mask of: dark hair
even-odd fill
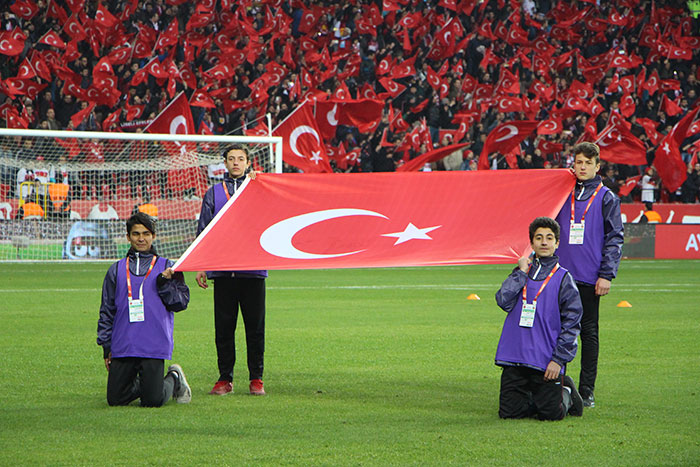
[[[529,236],[530,242],[532,242],[535,234],[536,230],[540,228],[549,228],[554,233],[556,241],[559,241],[560,237],[560,227],[557,221],[551,218],[547,217],[536,217],[529,226]]]
[[[581,154],[588,159],[595,158],[596,165],[600,163],[600,150],[598,145],[594,143],[588,142],[583,142],[574,146],[573,151],[574,156]]]
[[[222,153],[222,158],[225,160],[229,152],[233,150],[240,150],[242,151],[246,154],[246,158],[249,162],[250,158],[250,155],[248,146],[243,144],[233,144],[226,146]]]
[[[134,226],[138,224],[142,225],[154,235],[156,234],[155,220],[147,214],[142,212],[137,212],[128,219],[126,223],[127,230],[127,234],[130,234]]]
[[[649,211],[652,211],[653,209],[653,203],[648,201],[643,204],[645,204],[645,208]]]

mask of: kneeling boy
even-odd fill
[[[172,397],[181,403],[190,403],[191,391],[180,366],[176,364],[170,366],[164,379],[164,360],[171,359],[173,347],[174,312],[186,309],[189,301],[189,291],[181,272],[172,272],[172,261],[158,256],[152,246],[156,234],[154,220],[145,213],[137,213],[129,218],[126,224],[127,238],[131,245],[126,257],[111,265],[104,280],[98,327],[97,343],[103,347],[105,365],[109,373],[107,385],[107,400],[109,405],[126,405],[138,398],[142,406],[160,407]]]
[[[575,356],[582,312],[582,306],[578,290],[570,273],[559,265],[554,253],[559,244],[560,226],[554,219],[539,216],[529,225],[529,234],[533,255],[518,259],[518,265],[503,283],[496,295],[497,304],[508,314],[505,320],[495,359],[495,364],[502,367],[499,407],[499,417],[504,418],[516,418],[535,417],[541,420],[562,420],[567,414],[581,416],[583,412],[583,402],[571,378],[565,374],[565,367]]]

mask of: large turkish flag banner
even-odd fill
[[[555,217],[574,186],[575,179],[568,169],[555,170],[341,174],[258,174],[255,180],[247,180],[176,263],[175,269],[180,271],[344,268],[513,263],[529,250],[528,225],[538,216]]]

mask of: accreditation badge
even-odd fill
[[[536,303],[529,304],[524,301],[523,302],[519,326],[524,327],[531,328],[533,327],[536,309]]]
[[[129,322],[143,322],[145,318],[144,311],[144,306],[143,299],[129,299]]]
[[[578,223],[572,222],[570,225],[569,240],[569,244],[574,245],[582,245],[584,241],[585,222]]]

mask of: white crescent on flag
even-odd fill
[[[507,133],[504,134],[495,139],[496,142],[499,142],[504,141],[513,137],[518,134],[518,130],[515,126],[511,125],[505,125],[505,126],[500,129],[503,130],[507,130]]]
[[[315,254],[299,250],[292,245],[293,236],[303,229],[317,223],[327,220],[349,216],[373,216],[387,218],[383,215],[372,211],[357,209],[331,209],[329,210],[317,211],[304,214],[285,219],[274,224],[265,230],[260,237],[260,246],[269,253],[279,257],[291,259],[311,259],[341,257],[358,253],[365,250],[358,250],[349,252],[332,254]]]
[[[320,146],[320,138],[318,134],[315,129],[306,125],[302,125],[297,127],[292,131],[289,142],[291,148],[296,156],[303,158],[307,157],[299,152],[297,145],[297,141],[300,136],[306,133],[312,134]]]

